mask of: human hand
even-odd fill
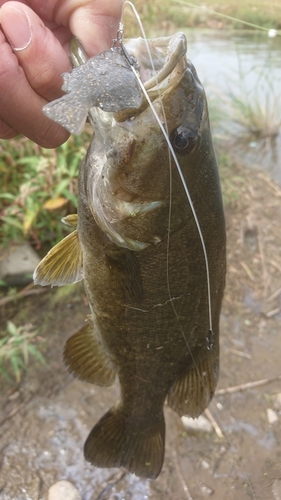
[[[64,142],[68,137],[68,132],[45,116],[42,111],[42,107],[48,102],[62,96],[61,86],[63,82],[61,74],[71,69],[68,53],[69,41],[73,35],[77,36],[82,43],[88,55],[92,56],[110,47],[116,35],[121,14],[123,0],[24,0],[18,1],[0,0],[0,139],[10,139],[21,133],[45,148],[56,147]]]

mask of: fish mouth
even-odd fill
[[[132,53],[138,62],[140,77],[149,96],[153,97],[155,92],[158,94],[172,85],[172,81],[179,78],[186,68],[187,62],[186,58],[187,46],[186,35],[181,32],[177,32],[174,36],[147,40],[142,38],[127,40],[124,44],[127,51]]]
[[[178,32],[172,36],[153,39],[145,39],[141,38],[124,40],[124,46],[129,56],[132,55],[137,62],[137,71],[141,81],[150,101],[161,100],[167,99],[178,85],[189,63],[186,56],[187,48],[187,42],[185,34],[181,32]],[[135,118],[150,106],[146,97],[143,94],[143,99],[141,104],[138,108],[130,109],[123,109],[114,113],[114,120],[117,122],[124,122],[129,119]]]

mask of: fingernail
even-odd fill
[[[1,19],[2,23],[2,27],[8,40],[14,51],[19,51],[27,48],[31,41],[31,37],[32,37],[30,20],[25,12],[19,8],[13,7],[5,13],[4,19]]]

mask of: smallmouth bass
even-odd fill
[[[91,319],[66,342],[64,360],[69,370],[80,379],[103,386],[110,386],[118,375],[121,393],[120,399],[93,428],[85,443],[85,458],[98,467],[123,467],[141,477],[156,478],[162,469],[165,444],[164,402],[168,397],[168,404],[180,415],[199,416],[209,404],[217,384],[219,368],[219,320],[225,280],[225,226],[218,170],[212,143],[205,93],[192,64],[186,57],[186,38],[181,32],[172,37],[148,40],[156,72],[156,78],[148,56],[146,42],[141,39],[127,41],[126,50],[138,60],[140,74],[157,114],[167,130],[198,218],[206,249],[209,267],[211,309],[208,303],[208,288],[203,250],[192,210],[165,139],[146,100],[138,95],[137,87],[130,97],[138,106],[118,106],[118,93],[108,91],[111,111],[104,111],[103,107],[90,107],[89,118],[95,133],[80,168],[79,183],[78,217],[69,216],[64,221],[78,228],[51,250],[34,271],[35,284],[58,286],[83,280],[91,308]],[[46,113],[67,127],[72,127],[76,116],[70,89],[63,99],[64,111],[61,115],[61,99],[49,104]],[[123,53],[123,62],[117,65],[118,79],[131,68]],[[77,113],[82,106],[85,117],[85,101],[77,100]],[[71,113],[65,113],[65,106],[69,102]],[[122,49],[111,49],[116,52],[122,57]],[[102,70],[107,71],[105,56]],[[73,70],[68,81],[78,73]],[[212,333],[209,318],[210,310],[212,318]]]

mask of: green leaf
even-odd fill
[[[18,334],[18,330],[15,324],[11,321],[7,321],[7,330],[9,334],[13,336],[17,336]]]
[[[3,376],[7,380],[10,382],[12,381],[11,377],[10,377],[5,369],[0,365],[0,372]]]
[[[30,354],[34,356],[36,358],[43,364],[46,366],[48,366],[48,365],[45,359],[39,350],[33,345],[29,345],[28,349]]]
[[[0,198],[5,199],[14,200],[15,198],[15,196],[10,193],[2,193],[1,195],[0,193]]]
[[[37,165],[39,161],[38,157],[36,156],[26,156],[28,157],[20,158],[15,162],[18,166],[18,164],[23,165],[29,165],[29,166],[33,165]]]
[[[23,228],[23,227],[21,223],[14,218],[10,216],[1,216],[0,219],[8,224],[21,230],[22,232]]]
[[[63,192],[65,188],[69,186],[70,180],[68,179],[64,179],[59,183],[54,191],[54,192],[55,198]]]
[[[16,356],[12,356],[10,360],[11,362],[12,367],[15,374],[16,380],[18,382],[20,382],[20,363],[21,365],[20,359]]]

